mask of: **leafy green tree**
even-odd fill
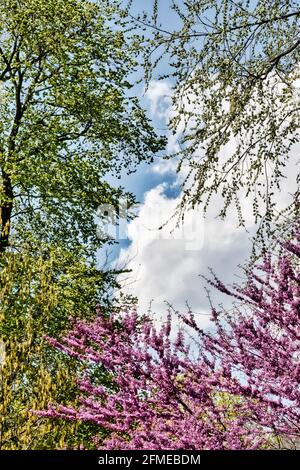
[[[241,204],[241,197],[249,197],[252,202],[254,218],[266,227],[279,215],[274,197],[280,190],[287,163],[295,144],[299,142],[299,76],[300,40],[299,31],[300,13],[299,2],[294,0],[257,0],[253,1],[227,0],[168,1],[174,27],[160,14],[160,2],[154,1],[153,15],[145,13],[134,18],[135,24],[144,29],[146,70],[148,82],[162,58],[171,64],[171,72],[162,78],[170,77],[173,88],[173,105],[176,111],[170,123],[171,128],[176,134],[179,122],[184,129],[181,141],[181,150],[175,155],[179,160],[178,169],[185,168],[186,176],[183,186],[182,209],[203,204],[205,210],[216,193],[222,196],[224,202],[219,215],[224,218],[230,205],[236,206],[240,224],[245,223]],[[294,168],[296,193],[291,187],[293,199],[285,214],[289,216],[299,210],[298,195],[299,174],[295,163]]]
[[[114,272],[100,269],[96,262],[96,251],[107,237],[96,229],[95,215],[99,206],[109,204],[117,209],[121,198],[127,198],[129,203],[134,203],[134,196],[109,183],[107,176],[119,177],[122,171],[133,172],[138,162],[151,160],[164,144],[163,139],[157,137],[132,91],[127,76],[135,70],[137,50],[123,26],[122,12],[117,1],[55,0],[0,0],[0,7],[0,307],[0,343],[2,352],[0,362],[0,449],[50,448],[77,445],[73,426],[41,427],[40,421],[28,416],[28,410],[36,408],[38,402],[61,397],[62,401],[76,400],[73,363],[49,350],[42,339],[45,334],[60,336],[73,317],[88,318],[95,314],[94,304],[100,300],[104,309],[117,285]],[[85,426],[76,430],[81,443],[89,431]]]
[[[1,232],[0,246],[2,251],[19,240],[32,239],[54,243],[63,241],[66,247],[73,248],[81,243],[93,245],[98,243],[95,227],[95,211],[99,205],[107,203],[116,206],[123,191],[119,188],[114,188],[103,178],[108,172],[119,175],[120,169],[127,168],[130,172],[136,163],[150,158],[161,148],[162,140],[157,139],[135,97],[130,97],[128,75],[134,69],[136,52],[121,29],[118,17],[118,2],[96,2],[81,0],[28,0],[1,0],[0,5],[0,25],[1,45],[0,50],[1,110],[0,139],[0,210]]]

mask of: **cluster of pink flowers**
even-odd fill
[[[87,364],[87,374],[79,380],[81,406],[77,409],[52,404],[39,415],[55,418],[92,422],[109,431],[109,437],[103,442],[94,438],[99,449],[253,449],[283,445],[290,446],[299,438],[300,422],[300,272],[299,268],[300,246],[300,229],[291,241],[283,243],[277,256],[266,255],[250,271],[244,286],[230,289],[216,278],[210,281],[213,286],[234,299],[231,311],[212,309],[212,328],[207,331],[200,329],[192,313],[180,316],[181,322],[170,314],[163,327],[156,327],[150,317],[139,317],[134,309],[121,314],[113,314],[108,318],[101,314],[91,323],[78,321],[69,335],[60,341],[48,339],[53,346]],[[97,366],[103,367],[110,379],[100,386],[92,381],[92,370]]]

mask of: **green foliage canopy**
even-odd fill
[[[2,251],[9,245],[11,233],[16,241],[32,239],[50,242],[62,241],[70,248],[82,243],[86,245],[97,243],[94,215],[98,205],[107,203],[117,206],[117,202],[123,191],[119,188],[113,188],[102,178],[109,173],[118,174],[123,167],[132,171],[136,163],[150,158],[161,148],[163,141],[157,138],[135,97],[130,97],[128,75],[134,69],[136,52],[120,25],[121,20],[117,2],[100,2],[69,0],[1,0],[0,5],[0,110],[1,114],[0,133],[0,211],[1,233],[0,244]]]

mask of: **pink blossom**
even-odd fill
[[[233,298],[233,309],[221,313],[212,308],[212,317],[215,327],[213,332],[203,332],[198,326],[193,314],[180,315],[186,329],[180,329],[174,341],[171,340],[172,325],[177,319],[170,316],[161,328],[156,328],[151,318],[144,318],[142,324],[134,308],[122,315],[113,314],[108,318],[99,314],[92,323],[78,321],[71,333],[60,341],[48,340],[53,346],[87,364],[87,375],[77,383],[82,394],[79,408],[49,405],[47,410],[39,412],[43,416],[92,422],[109,431],[109,436],[104,442],[95,437],[95,445],[100,449],[255,449],[263,446],[274,447],[277,438],[287,442],[299,438],[300,420],[300,284],[299,258],[300,254],[300,230],[296,230],[293,241],[282,243],[281,254],[276,258],[267,255],[249,271],[246,285],[228,288],[215,277],[209,283]],[[99,386],[93,383],[89,371],[92,365],[104,367],[113,383]],[[192,337],[185,334],[187,330],[192,333]]]

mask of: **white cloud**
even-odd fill
[[[172,88],[170,83],[166,81],[151,81],[145,95],[148,99],[150,103],[150,112],[154,115],[160,119],[163,119],[167,122],[170,116],[170,112],[172,101]]]
[[[243,228],[237,228],[238,222],[235,208],[230,209],[225,220],[216,219],[216,216],[221,207],[221,197],[217,194],[211,201],[210,208],[205,219],[200,208],[187,212],[182,225],[175,228],[176,217],[159,229],[174,213],[180,201],[180,195],[176,198],[168,198],[165,193],[168,185],[164,184],[155,187],[145,194],[144,202],[140,208],[137,218],[127,225],[127,235],[131,243],[129,247],[121,250],[117,263],[132,269],[132,273],[124,283],[124,290],[138,297],[141,312],[148,310],[149,304],[153,298],[152,310],[162,314],[166,311],[165,300],[179,310],[186,310],[185,304],[187,300],[193,311],[198,312],[201,325],[206,326],[209,320],[209,305],[204,288],[205,282],[198,274],[208,275],[208,266],[226,283],[236,282],[237,266],[247,261],[251,250],[251,235],[255,233],[255,228],[252,210],[252,200],[241,195],[240,200],[248,231]],[[167,123],[173,114],[170,83],[165,82],[152,82],[146,95],[150,101],[151,112]],[[296,145],[292,151],[290,162],[285,171],[285,176],[276,200],[278,210],[287,206],[296,187],[295,176],[295,166],[298,162],[300,146]],[[176,172],[177,160],[161,160],[151,170],[164,176]],[[173,152],[178,150],[178,138],[183,126],[179,126],[178,132],[174,135],[168,132],[168,151]],[[222,149],[222,158],[226,158],[235,149],[236,143],[233,139]],[[226,299],[217,292],[212,292],[212,298],[217,303]],[[181,173],[176,175],[176,182],[180,183],[187,173],[184,168]],[[227,303],[232,301],[228,298]]]
[[[162,315],[167,311],[166,302],[171,303],[176,310],[186,311],[186,300],[194,312],[199,312],[199,321],[202,326],[207,326],[209,319],[209,304],[204,288],[206,284],[199,274],[209,275],[209,266],[222,281],[228,284],[241,280],[236,277],[243,273],[237,269],[239,264],[244,264],[249,257],[252,245],[251,238],[256,228],[253,221],[251,200],[245,198],[241,202],[246,215],[247,229],[237,227],[237,217],[234,207],[229,211],[225,221],[215,217],[216,211],[215,207],[220,207],[220,197],[215,197],[215,202],[204,219],[201,209],[187,212],[183,223],[176,227],[176,217],[171,218],[180,202],[180,195],[176,198],[168,198],[165,193],[168,185],[164,184],[156,187],[147,192],[136,218],[127,225],[127,236],[131,243],[126,249],[122,249],[116,264],[129,268],[133,272],[123,281],[124,291],[138,297],[140,312],[147,311],[152,300],[152,311]],[[282,192],[277,195],[278,208],[284,207],[289,197],[289,177],[284,182]],[[221,302],[230,306],[232,300],[223,296],[217,291],[212,290],[212,298],[216,304]]]
[[[204,219],[200,210],[187,212],[183,225],[176,228],[174,219],[160,229],[158,228],[167,221],[174,212],[181,198],[169,199],[164,193],[165,185],[160,185],[146,193],[144,203],[140,209],[138,217],[128,225],[128,234],[131,244],[128,248],[122,250],[118,259],[118,263],[132,269],[132,274],[124,284],[125,292],[138,296],[141,313],[148,310],[149,304],[153,298],[152,310],[162,315],[166,310],[165,300],[179,310],[186,310],[185,303],[187,300],[192,310],[199,313],[199,319],[202,326],[207,325],[209,318],[209,307],[204,288],[205,281],[200,278],[198,274],[208,274],[208,266],[213,267],[214,271],[225,281],[235,281],[234,273],[237,264],[241,263],[249,252],[251,246],[243,229],[236,229],[236,219],[230,218],[223,222],[215,218]],[[213,296],[217,302],[220,296],[214,294]]]

